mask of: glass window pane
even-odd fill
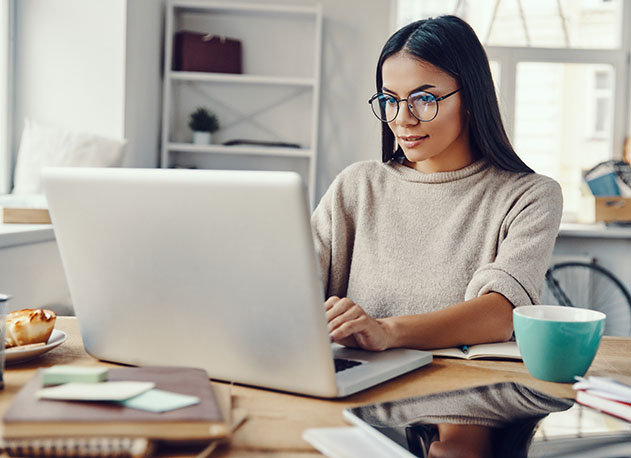
[[[594,128],[596,133],[606,133],[607,127],[608,127],[609,101],[606,97],[600,97],[596,99],[595,114],[595,124]]]
[[[444,14],[456,14],[471,24],[480,39],[485,45],[593,49],[617,49],[621,47],[622,7],[622,0],[485,0],[398,0],[397,24],[401,26],[417,19]]]
[[[598,64],[519,63],[517,67],[514,147],[523,160],[536,171],[554,178],[562,185],[564,197],[564,219],[580,218],[581,214],[588,215],[591,209],[584,206],[591,204],[582,197],[587,193],[582,177],[582,171],[589,169],[598,163],[610,159],[612,155],[612,135],[611,122],[613,111],[613,102],[610,97],[586,88],[593,88],[596,73],[605,71],[610,73],[614,70],[609,66]],[[613,77],[608,77],[612,85],[606,93],[613,94]]]
[[[606,71],[597,71],[595,74],[595,89],[611,89],[610,87],[610,83],[609,79],[610,73]]]

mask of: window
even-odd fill
[[[506,129],[518,154],[537,172],[553,177],[561,184],[564,196],[564,221],[588,220],[593,211],[593,203],[584,197],[590,195],[582,181],[582,172],[605,160],[622,156],[628,116],[626,95],[629,82],[627,63],[630,47],[629,38],[623,39],[622,23],[630,23],[631,3],[620,0],[408,0],[398,0],[397,23],[401,26],[419,18],[447,14],[456,14],[472,25],[485,47],[489,57]]]
[[[9,86],[10,88],[10,60],[11,56],[10,47],[11,26],[10,17],[12,17],[12,2],[0,2],[0,194],[8,193],[10,184],[11,164],[10,118],[10,104],[11,100]]]
[[[613,68],[604,68],[595,68],[592,74],[593,78],[592,86],[593,94],[591,98],[591,106],[589,112],[589,120],[593,138],[606,138],[611,128],[612,119],[611,118],[613,98]]]

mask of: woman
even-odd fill
[[[562,200],[559,184],[549,178],[535,174],[514,152],[502,125],[488,61],[483,48],[470,26],[455,16],[444,16],[415,22],[397,31],[385,44],[377,65],[377,93],[369,100],[374,113],[382,122],[382,162],[368,161],[352,164],[338,175],[312,215],[314,237],[321,264],[331,340],[344,345],[372,350],[402,347],[423,349],[508,340],[512,335],[512,307],[536,303],[560,223]]]

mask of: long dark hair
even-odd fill
[[[466,22],[455,16],[448,15],[416,21],[402,28],[392,35],[384,46],[377,65],[376,78],[377,91],[381,92],[383,83],[382,70],[384,61],[393,54],[402,51],[439,68],[458,81],[465,107],[469,113],[469,136],[472,148],[479,156],[484,157],[492,164],[502,169],[515,172],[534,172],[518,156],[510,143],[502,122],[487,56],[473,29]],[[395,151],[395,137],[386,123],[382,123],[382,159],[384,163],[404,154],[398,145]]]

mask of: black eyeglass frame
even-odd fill
[[[434,120],[437,116],[439,111],[439,102],[460,91],[463,88],[459,88],[445,95],[438,98],[432,93],[427,91],[419,91],[411,93],[413,94],[421,92],[431,95],[435,99],[434,101],[436,104],[436,111],[434,115],[431,119],[427,120],[420,119],[418,116],[416,116],[412,110],[412,106],[408,101],[409,97],[408,98],[398,99],[392,95],[389,95],[382,92],[375,93],[368,101],[369,105],[371,106],[371,110],[376,117],[382,122],[387,123],[394,121],[397,117],[399,113],[400,107],[400,102],[407,102],[408,111],[414,118],[421,122],[430,122]],[[393,98],[397,101],[397,108],[394,117],[390,120],[385,120],[375,112],[372,103],[375,99],[383,95],[387,95]]]

